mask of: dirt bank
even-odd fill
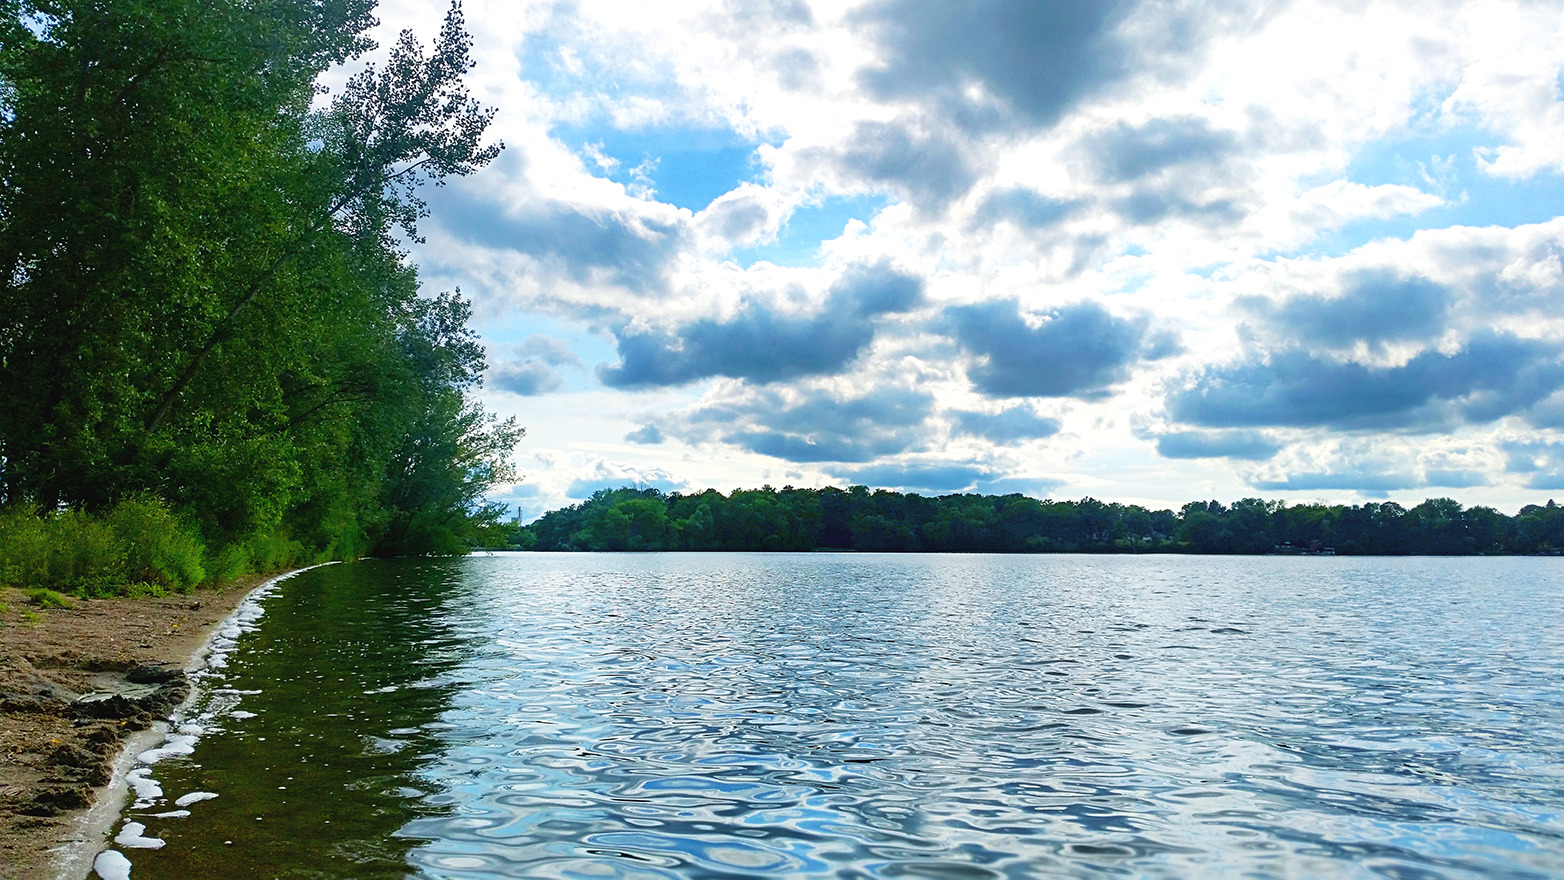
[[[0,588],[0,757],[0,879],[29,880],[55,877],[61,854],[88,836],[102,833],[85,820],[89,807],[102,797],[126,738],[166,717],[189,693],[183,671],[217,624],[229,615],[249,592],[269,578],[258,576],[224,586],[168,598],[73,600],[69,609],[44,609],[29,604],[22,590]]]

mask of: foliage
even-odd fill
[[[1177,512],[1095,500],[1047,501],[1021,496],[948,495],[936,498],[865,488],[803,490],[767,487],[724,495],[714,490],[692,495],[629,488],[599,491],[585,502],[548,513],[532,524],[515,528],[507,544],[522,550],[847,550],[901,552],[1181,552],[1225,554],[1324,553],[1379,555],[1438,554],[1558,553],[1564,550],[1564,507],[1529,505],[1512,518],[1487,507],[1466,508],[1451,499],[1430,499],[1409,511],[1392,502],[1352,506],[1312,504],[1292,506],[1250,497],[1227,506],[1215,501],[1190,502]]]
[[[44,588],[35,588],[26,591],[29,603],[42,608],[68,608],[71,604],[70,600],[60,593]]]
[[[372,0],[0,0],[0,499],[18,543],[6,568],[81,590],[139,582],[170,589],[323,556],[349,558],[369,552],[454,553],[498,515],[479,500],[492,481],[510,478],[506,459],[521,430],[484,413],[466,397],[484,370],[482,350],[465,326],[470,312],[459,294],[425,297],[399,243],[427,212],[416,187],[477,171],[501,149],[481,141],[493,112],[469,99],[462,79],[473,64],[459,5],[453,5],[429,49],[404,32],[379,66],[366,66],[326,103],[317,102],[317,77],[371,49]],[[44,533],[65,540],[51,551],[36,542]],[[20,509],[45,512],[20,525]]]
[[[53,590],[83,596],[124,595],[131,592],[185,591],[207,580],[206,550],[192,526],[179,519],[163,502],[149,498],[129,498],[99,515],[70,509],[44,514],[22,507],[0,509],[0,584]]]
[[[84,594],[91,592],[91,585],[112,582],[124,573],[125,553],[122,543],[109,526],[98,518],[76,511],[61,511],[41,517],[25,507],[0,511],[0,582],[23,588],[42,588]]]
[[[153,498],[142,497],[128,499],[119,503],[106,514],[104,521],[120,541],[124,551],[125,575],[130,581],[186,590],[206,580],[204,544],[194,529],[179,520],[163,502]]]

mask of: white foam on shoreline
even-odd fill
[[[181,756],[192,754],[199,739],[198,735],[188,734],[171,734],[165,737],[164,745],[154,749],[147,750],[138,755],[137,760],[143,764],[152,765],[168,757]]]
[[[131,864],[123,854],[113,850],[105,850],[97,855],[93,863],[93,869],[102,880],[129,880]]]
[[[216,630],[186,670],[194,685],[191,695],[170,717],[172,732],[166,733],[161,744],[136,755],[137,766],[125,773],[123,779],[136,795],[130,810],[150,810],[164,799],[163,788],[151,775],[154,767],[162,759],[192,755],[201,737],[216,728],[213,722],[236,713],[240,697],[261,691],[202,687],[203,681],[221,677],[240,636],[256,629],[264,611],[261,602],[275,592],[283,581],[314,568],[337,563],[327,562],[289,572],[273,578],[250,592]],[[128,880],[132,863],[120,852],[104,848],[93,858],[92,869],[104,880]],[[119,847],[152,849],[164,847],[163,839],[145,836],[146,825],[128,819],[114,841]],[[181,808],[219,796],[212,792],[191,792],[176,799],[175,805]],[[191,811],[181,809],[151,814],[148,818],[186,818]],[[186,714],[199,705],[205,709],[193,717]],[[254,713],[242,713],[242,717],[255,717]]]
[[[146,826],[141,823],[133,821],[127,821],[119,834],[114,841],[117,845],[128,848],[145,849],[160,849],[166,844],[162,839],[145,836]]]
[[[138,767],[127,774],[126,781],[133,791],[135,799],[132,809],[145,809],[151,806],[164,796],[163,790],[158,782],[150,778],[151,769],[147,767]]]

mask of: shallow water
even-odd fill
[[[312,570],[286,582],[264,602],[265,615],[210,683],[206,730],[191,756],[165,758],[153,770],[166,797],[128,815],[165,847],[127,850],[133,877],[1032,877],[1564,877],[1564,566],[1556,559],[1415,559],[723,554],[526,554],[431,562],[365,563]],[[188,805],[189,817],[153,817],[195,790],[220,795]]]

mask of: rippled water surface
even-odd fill
[[[128,850],[135,877],[1160,877],[1564,877],[1564,560],[1014,556],[526,554],[434,562],[366,563],[313,570],[283,584],[213,685],[205,711],[215,719],[192,755],[155,765],[168,801],[187,791],[217,792],[184,817],[150,818],[168,803],[131,814],[164,848]]]

